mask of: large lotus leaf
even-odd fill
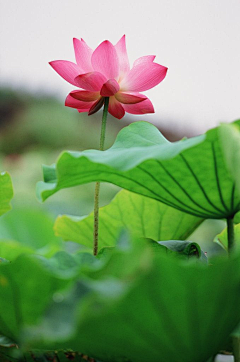
[[[215,239],[214,237],[214,242],[218,243],[220,245],[227,251],[228,249],[228,241],[227,228],[225,228],[220,234],[216,235]],[[237,247],[239,248],[240,246],[240,224],[236,224],[235,226],[234,224],[234,234],[236,246]]]
[[[136,122],[121,130],[113,146],[105,151],[89,150],[81,152],[63,152],[59,158],[56,165],[44,168],[44,182],[38,183],[37,190],[38,196],[43,200],[61,189],[94,181],[103,181],[110,182],[129,190],[155,199],[188,213],[204,218],[226,218],[240,210],[240,197],[235,192],[235,185],[225,165],[222,153],[222,144],[219,138],[218,128],[210,130],[204,135],[172,143],[166,140],[154,126],[146,122]]]
[[[235,215],[234,219],[234,223],[236,224],[240,223],[240,212],[239,212]]]
[[[6,262],[0,263],[0,334],[4,335],[18,344],[23,331],[24,326],[36,323],[54,298],[59,299],[62,289],[66,288],[72,282],[73,276],[69,277],[69,273],[65,273],[63,269],[56,274],[53,267],[47,264],[47,259],[40,259],[33,256],[26,255],[22,255],[10,263]]]
[[[32,254],[34,253],[34,249],[28,247],[23,245],[20,243],[14,240],[4,240],[0,239],[0,257],[8,260],[11,261],[17,258],[19,255],[24,254]]]
[[[5,213],[11,209],[11,207],[10,202],[13,196],[13,190],[12,183],[10,175],[6,172],[2,172],[0,175],[0,215],[1,215]]]
[[[26,248],[34,250],[39,254],[46,256],[51,256],[61,248],[62,241],[54,235],[53,228],[53,220],[50,215],[37,209],[20,207],[22,208],[16,208],[9,213],[3,216],[0,220],[0,253],[3,248],[6,253],[7,251],[6,247],[1,243],[5,241],[3,240],[9,239],[23,246],[23,253]],[[11,256],[4,253],[4,257],[10,260]],[[12,256],[11,249],[11,245],[9,245],[9,251]]]
[[[202,221],[202,219],[196,217],[182,212],[150,198],[135,194],[125,190],[121,190],[111,203],[99,210],[99,248],[107,246],[114,246],[121,230],[126,229],[133,235],[152,239],[156,241],[173,239],[184,240],[191,234]],[[58,217],[54,227],[56,234],[66,240],[70,240],[84,245],[91,248],[92,246],[93,224],[93,213],[88,216],[83,218],[72,217],[65,215]]]
[[[227,124],[222,124],[219,131],[220,133],[220,138],[222,142],[222,146],[224,153],[227,165],[231,173],[233,178],[236,182],[236,186],[240,195],[240,129],[239,125],[240,121],[239,121],[232,124],[233,125]]]
[[[26,345],[52,349],[65,348],[77,349],[88,355],[106,362],[157,362],[203,362],[216,353],[238,322],[240,317],[239,303],[240,299],[240,270],[239,265],[240,257],[225,258],[213,261],[211,267],[198,263],[186,263],[154,253],[152,248],[139,248],[134,259],[134,249],[129,258],[126,250],[117,248],[103,268],[99,271],[95,270],[92,279],[90,271],[88,280],[83,281],[79,280],[75,286],[62,301],[52,303],[40,325],[25,330],[24,338]],[[86,293],[82,298],[82,291],[85,287]]]

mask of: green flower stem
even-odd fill
[[[227,217],[227,228],[228,244],[228,252],[230,253],[234,247],[234,226],[233,217],[229,217],[228,219]]]
[[[99,202],[100,186],[100,182],[96,182],[95,188],[94,205],[94,232],[93,236],[94,240],[93,251],[93,255],[97,255],[98,253],[98,238],[99,218]],[[108,112],[109,101],[109,97],[106,97],[104,101],[104,107],[103,111],[102,122],[100,140],[100,150],[102,151],[104,150],[104,146],[106,130],[106,124]]]

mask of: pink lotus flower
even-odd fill
[[[96,112],[103,106],[105,97],[109,97],[109,105],[108,112],[113,116],[121,120],[125,113],[137,114],[154,113],[154,109],[150,100],[145,96],[139,92],[145,91],[152,88],[161,82],[166,77],[167,68],[154,62],[155,56],[144,56],[137,59],[134,63],[132,69],[130,69],[126,48],[125,39],[124,35],[115,46],[109,41],[104,41],[93,51],[83,40],[73,39],[76,60],[76,64],[72,62],[61,60],[53,61],[49,63],[58,74],[67,81],[75,86],[80,88],[80,90],[74,90],[67,96],[65,105],[69,107],[75,108],[80,112],[86,112],[90,115]]]

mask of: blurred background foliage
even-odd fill
[[[94,185],[88,185],[74,190],[66,190],[52,201],[43,205],[37,203],[35,195],[35,183],[42,179],[41,164],[52,164],[64,149],[75,150],[82,150],[92,148],[98,148],[100,127],[99,114],[89,117],[85,114],[79,114],[76,110],[64,107],[63,103],[52,96],[44,94],[33,95],[27,92],[14,90],[9,88],[0,88],[0,138],[1,170],[8,170],[12,176],[15,193],[13,204],[44,208],[56,215],[60,213],[68,213],[82,215],[89,213],[92,209],[93,199],[92,193]],[[126,123],[120,122],[110,116],[107,132],[106,147],[110,147],[119,131]],[[102,202],[107,204],[119,189],[111,185],[102,185]]]
[[[101,114],[98,113],[90,117],[85,113],[79,113],[74,109],[64,107],[63,102],[52,96],[44,93],[33,94],[25,91],[1,87],[0,92],[0,154],[1,170],[8,171],[12,176],[15,195],[12,202],[14,216],[9,212],[0,219],[0,238],[19,240],[24,244],[28,243],[29,236],[26,229],[30,223],[32,229],[39,233],[39,223],[40,217],[32,217],[36,214],[44,214],[53,223],[58,214],[84,215],[89,214],[93,208],[93,202],[94,184],[89,184],[61,191],[42,204],[37,201],[35,194],[35,188],[36,182],[42,179],[41,164],[51,165],[63,150],[81,150],[99,147],[99,138],[101,123]],[[200,227],[189,239],[202,245],[203,249],[210,253],[220,250],[218,245],[212,242],[216,234],[222,231],[225,225],[224,221],[214,220],[207,220]],[[119,121],[109,115],[107,127],[106,148],[112,145],[120,129],[136,119],[130,115]],[[165,123],[160,130],[166,138],[172,141],[178,140],[185,136],[193,136],[193,131],[168,127]],[[112,184],[102,183],[100,206],[108,204],[120,189]],[[16,225],[17,230],[13,232],[12,216],[17,220],[19,214],[19,221]],[[11,235],[15,232],[19,236],[15,238]],[[23,211],[27,209],[27,213],[23,218]]]
[[[0,88],[0,125],[1,129],[0,144],[0,152],[6,155],[13,154],[21,154],[28,151],[39,148],[49,151],[69,148],[79,150],[90,148],[97,148],[98,144],[100,124],[99,120],[100,116],[96,114],[90,117],[85,114],[79,114],[76,110],[64,107],[62,102],[50,95],[43,94],[33,95],[26,92],[19,91],[8,88]],[[111,117],[112,118],[108,123],[108,136],[106,142],[106,147],[110,146],[119,130],[123,127],[123,123]],[[129,123],[124,121],[125,125]]]

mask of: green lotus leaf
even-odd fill
[[[29,252],[30,250],[34,251],[38,254],[50,257],[60,249],[62,245],[62,241],[54,235],[53,228],[53,219],[49,214],[36,209],[23,207],[13,208],[11,212],[0,218],[0,257],[2,251],[4,254],[4,258],[11,260],[21,252],[21,245],[22,247],[22,253]],[[15,241],[16,249],[14,254],[13,245]],[[7,246],[6,240],[12,240]]]
[[[162,241],[157,244],[162,245],[174,252],[176,252],[188,258],[195,257],[200,259],[204,262],[207,262],[207,258],[204,252],[203,252],[198,244],[194,242],[175,240],[168,240],[166,241]]]
[[[184,240],[197,228],[202,221],[202,219],[182,212],[150,198],[135,194],[125,190],[121,190],[111,203],[99,210],[99,249],[108,246],[114,246],[122,229],[126,229],[133,235],[152,239],[158,241],[171,239]],[[76,242],[86,246],[92,249],[93,221],[93,213],[86,217],[73,217],[65,215],[57,217],[54,228],[56,234],[64,239]]]
[[[227,251],[228,249],[228,241],[227,228],[225,228],[220,234],[216,235],[215,239],[214,237],[214,242],[218,243],[220,245]],[[238,249],[240,246],[240,224],[236,224],[235,226],[234,224],[234,235],[236,246]]]
[[[42,322],[35,327],[25,329],[23,344],[34,347],[57,350],[58,348],[79,350],[87,355],[105,362],[154,362],[158,361],[203,362],[216,353],[240,320],[239,304],[240,300],[240,291],[239,287],[240,279],[239,256],[234,255],[230,258],[215,259],[210,267],[204,264],[188,263],[156,253],[150,247],[134,248],[125,248],[121,246],[114,249],[115,250],[99,270],[89,270],[88,279],[80,279],[68,293],[63,300],[51,304],[46,312]]]
[[[72,283],[73,275],[69,279],[69,274],[65,274],[63,271],[56,276],[56,272],[49,266],[47,268],[47,260],[35,256],[27,255],[21,255],[10,263],[0,263],[0,334],[19,344],[24,326],[34,324],[37,322],[53,299],[61,297],[62,290],[66,288]]]
[[[139,239],[135,239],[135,242],[140,243],[140,247],[147,245],[154,249],[154,253],[160,253],[169,257],[178,258],[184,260],[191,260],[192,263],[195,258],[195,262],[201,260],[201,262],[207,263],[207,258],[206,256],[197,243],[190,242],[188,241],[170,240],[159,242],[153,240],[148,238],[143,238]],[[116,253],[116,248],[119,247],[118,242],[117,247],[108,247],[102,248],[98,254],[97,258],[103,261],[102,259],[111,257],[113,253]],[[99,269],[99,263],[92,263],[91,267],[95,269],[95,268]],[[82,268],[82,271],[86,272],[87,269]],[[81,255],[82,253],[76,254]]]
[[[3,258],[7,260],[11,261],[17,258],[19,255],[24,254],[32,254],[34,253],[34,249],[31,248],[23,245],[21,243],[14,240],[6,240],[0,239],[0,254],[1,258],[0,259]]]
[[[113,146],[105,151],[89,150],[81,152],[62,152],[56,164],[50,167],[44,167],[44,182],[38,183],[37,190],[38,197],[44,200],[61,189],[95,181],[104,181],[112,183],[136,193],[144,195],[160,201],[168,205],[201,218],[214,218],[218,219],[230,217],[240,210],[240,197],[235,191],[235,184],[225,164],[222,147],[222,143],[219,137],[219,128],[215,128],[200,136],[171,143],[164,138],[157,128],[146,122],[136,122],[121,130]]]
[[[236,224],[240,223],[240,212],[239,212],[235,215],[234,219],[234,223]]]
[[[11,209],[11,207],[10,202],[13,196],[13,190],[12,183],[10,175],[6,172],[2,172],[0,175],[0,215],[2,215]]]
[[[240,196],[240,125],[240,121],[237,121],[232,124],[222,124],[219,130],[221,142],[226,162],[227,166],[230,171],[233,178],[235,180],[237,189]]]

